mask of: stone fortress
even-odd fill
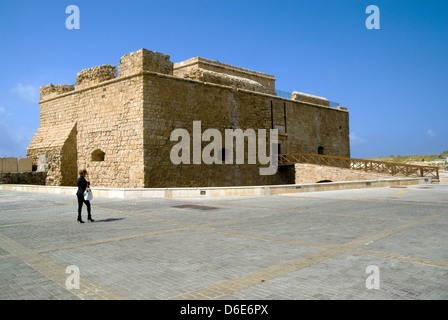
[[[118,64],[118,77],[116,66],[104,65],[83,70],[77,74],[75,85],[47,85],[40,88],[40,125],[27,150],[27,154],[37,171],[47,171],[45,184],[57,186],[75,186],[79,169],[88,169],[92,186],[122,188],[245,186],[294,183],[294,168],[280,167],[275,175],[259,175],[260,163],[228,164],[173,164],[170,160],[170,151],[177,142],[169,140],[173,129],[182,128],[192,132],[193,121],[201,121],[202,130],[213,128],[223,132],[227,129],[272,129],[278,129],[278,153],[318,153],[337,156],[350,157],[349,133],[349,113],[345,107],[331,107],[328,99],[294,91],[289,99],[276,96],[274,76],[198,57],[177,63],[171,62],[169,55],[142,49],[122,56]],[[202,142],[203,148],[209,142]]]

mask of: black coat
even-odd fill
[[[82,176],[80,176],[77,181],[78,191],[77,190],[77,195],[83,196],[84,193],[87,188],[89,187],[90,183]]]

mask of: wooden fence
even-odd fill
[[[384,174],[389,174],[393,176],[400,175],[406,176],[431,177],[438,180],[439,176],[438,167],[414,165],[389,162],[361,159],[349,158],[316,154],[309,154],[296,153],[292,154],[278,154],[278,165],[292,165],[296,163],[301,163],[321,165],[356,170],[362,170],[366,172],[374,172]]]

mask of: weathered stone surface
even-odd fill
[[[49,85],[41,86],[40,89],[40,96],[41,100],[43,99],[47,99],[58,95],[61,94],[72,91],[75,89],[74,85],[61,85],[47,84]]]
[[[10,173],[11,172],[25,172],[32,171],[31,160],[31,159],[24,158],[6,157],[0,157],[0,172]]]
[[[152,51],[142,48],[140,50],[126,54],[120,60],[118,65],[119,69],[119,76],[122,77],[138,73],[144,71],[156,72],[162,74],[173,75],[173,64],[170,60],[170,56],[162,53]]]
[[[48,160],[47,155],[47,154],[43,153],[45,154],[41,154],[38,156],[37,169],[38,172],[47,172],[49,168]]]
[[[264,87],[267,92],[275,95],[275,77],[272,75],[239,67],[208,59],[200,57],[196,57],[174,64],[174,68],[173,75],[183,78],[187,74],[191,72],[191,70],[196,69],[206,70],[212,72],[222,75],[227,75],[254,81]]]
[[[113,79],[117,76],[117,71],[115,66],[109,65],[104,65],[100,66],[96,66],[88,69],[85,69],[78,73],[76,79],[76,89],[82,89],[90,86],[95,85],[101,82]]]
[[[184,74],[184,78],[196,80],[204,82],[214,83],[222,85],[229,86],[242,89],[250,90],[258,92],[268,93],[271,91],[264,87],[259,83],[253,80],[236,76],[224,74],[216,72],[198,68],[196,69],[192,69],[188,72]]]
[[[46,172],[13,172],[9,173],[0,173],[0,184],[14,184],[35,185],[45,185],[46,179]]]
[[[325,106],[329,106],[329,100],[325,98],[308,94],[296,91],[294,91],[291,95],[291,99],[294,100],[303,102],[307,102],[311,103]]]

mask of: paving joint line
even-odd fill
[[[41,255],[35,250],[23,246],[12,239],[0,233],[0,240],[4,249],[9,252],[42,275],[54,282],[81,299],[86,299],[99,300],[107,299],[122,300],[126,298],[111,290],[104,287],[85,277],[80,276],[80,288],[70,290],[66,288],[66,283],[67,277],[66,268],[46,257]]]
[[[232,235],[248,238],[262,240],[272,242],[276,242],[290,244],[299,245],[316,248],[321,249],[328,249],[333,247],[336,245],[310,242],[298,240],[291,240],[287,239],[261,235],[244,232],[235,231],[224,229],[220,229],[209,227],[201,227],[197,228],[205,231],[210,231],[215,232]]]
[[[172,298],[175,300],[194,299],[199,296],[208,299],[215,299],[223,295],[230,294],[246,288],[290,273],[329,259],[344,253],[349,253],[357,248],[366,244],[366,243],[388,237],[392,235],[415,226],[423,224],[447,214],[444,210],[443,212],[417,219],[412,220],[400,225],[365,236],[359,238],[335,247],[323,250],[319,252],[287,262],[272,266],[229,280],[182,295]]]
[[[336,196],[331,196],[327,195],[323,196],[319,195],[286,194],[281,194],[282,196],[289,197],[294,198],[292,197],[307,198],[320,199],[322,200],[330,198],[337,198],[341,199],[341,201],[345,200],[350,201],[370,201],[368,202],[377,201],[391,202],[416,203],[421,204],[427,206],[427,205],[436,206],[445,205],[445,202],[448,202],[448,200],[443,200],[435,198],[424,198],[427,200],[423,200],[420,198],[394,198],[393,196],[383,197],[377,197],[373,198],[369,197],[343,197],[342,199],[340,195]]]
[[[448,269],[448,261],[439,260],[430,258],[416,256],[399,254],[390,252],[386,252],[359,248],[355,248],[350,252],[352,253],[365,256],[369,256],[384,259],[398,260],[399,261],[412,263],[416,264],[427,265],[434,267],[440,267],[438,268]]]
[[[117,237],[74,243],[62,246],[37,250],[38,253],[45,253],[60,250],[72,249],[82,246],[94,245],[99,244],[132,239],[142,237],[148,237],[163,234],[194,229],[198,230],[230,234],[242,237],[277,242],[302,245],[320,249],[332,247],[331,245],[295,240],[291,240],[267,236],[263,236],[259,235],[222,229],[213,228],[213,226],[259,218],[276,215],[295,210],[296,209],[286,209],[274,213],[227,220],[204,224],[196,224],[180,222],[170,220],[144,216],[131,212],[121,213],[123,212],[116,212],[112,209],[105,209],[116,215],[122,215],[146,219],[153,221],[180,226],[179,228],[165,230],[153,231],[145,233],[134,234],[125,236]]]
[[[185,227],[183,228],[179,228],[163,230],[153,231],[144,233],[134,234],[116,237],[99,239],[98,240],[94,240],[83,242],[79,242],[65,245],[57,247],[42,249],[34,250],[39,254],[51,252],[55,251],[72,249],[85,246],[101,244],[119,241],[135,239],[135,238],[148,237],[171,233],[181,231],[185,231],[191,228]]]

